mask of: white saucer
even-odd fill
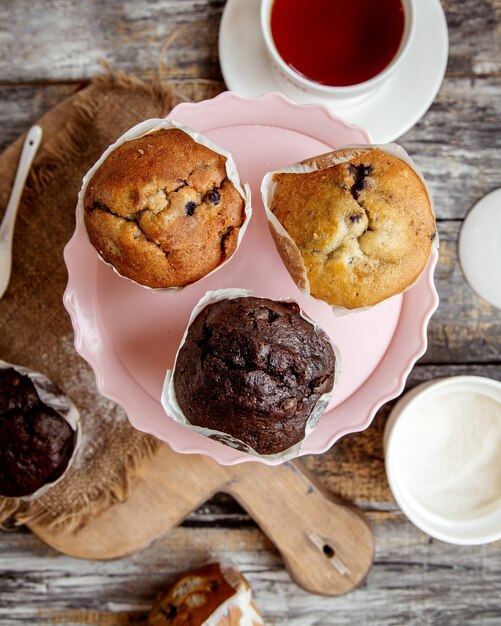
[[[222,72],[227,88],[243,96],[252,97],[279,90],[293,100],[304,103],[315,102],[324,104],[333,113],[352,123],[367,129],[375,143],[386,143],[394,140],[411,128],[425,113],[433,101],[441,85],[447,64],[448,52],[448,32],[444,13],[439,0],[419,0],[415,4],[416,31],[406,57],[384,85],[371,94],[348,105],[326,100],[320,100],[314,96],[290,94],[279,85],[271,69],[265,49],[260,27],[259,14],[260,0],[227,0],[219,30],[219,55]]]
[[[460,262],[467,281],[476,293],[493,305],[501,309],[501,187],[486,195],[477,203],[466,217],[460,234],[459,249]]]

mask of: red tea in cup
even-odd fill
[[[271,12],[271,33],[278,52],[286,64],[306,78],[323,85],[336,87],[356,85],[374,77],[389,65],[399,50],[405,29],[405,11],[401,0],[274,0]]]

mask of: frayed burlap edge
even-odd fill
[[[0,530],[13,530],[19,526],[32,523],[44,526],[48,529],[58,532],[74,532],[83,526],[91,519],[97,516],[114,503],[127,501],[130,487],[137,475],[137,471],[142,462],[152,456],[163,443],[151,436],[145,434],[129,451],[123,465],[122,471],[107,483],[85,494],[85,504],[77,511],[55,517],[38,500],[26,502],[15,498],[0,498]]]
[[[14,498],[0,498],[0,529],[11,530],[21,525],[33,523],[57,532],[75,532],[114,503],[127,501],[130,487],[137,475],[137,471],[142,462],[154,454],[163,443],[149,435],[144,434],[136,440],[128,451],[120,472],[110,478],[108,482],[89,490],[84,497],[84,505],[77,510],[55,516],[39,500],[25,501]],[[70,113],[65,121],[63,130],[45,142],[43,154],[31,171],[26,188],[28,201],[33,200],[41,189],[56,178],[63,169],[67,160],[73,158],[78,158],[81,153],[86,151],[90,136],[89,130],[97,114],[99,97],[97,93],[85,99],[79,98],[78,92],[72,97],[73,103]],[[94,78],[87,90],[97,87],[138,91],[159,101],[159,115],[165,115],[177,104],[185,99],[174,86],[162,80],[162,68],[159,64],[159,74],[148,84],[134,76],[128,75],[121,71],[114,71],[106,62],[102,61],[105,73]]]
[[[56,177],[64,166],[67,159],[76,158],[85,151],[90,140],[89,129],[93,122],[98,111],[97,105],[100,99],[99,93],[84,99],[78,99],[78,93],[73,96],[74,101],[71,114],[67,120],[63,131],[44,144],[44,152],[43,157],[38,159],[30,174],[26,187],[27,193],[31,196],[36,195],[40,189]],[[132,90],[136,92],[141,92],[159,101],[163,114],[167,114],[174,106],[185,99],[175,86],[162,80],[157,74],[149,84],[133,75],[129,75],[120,70],[116,71],[105,61],[100,60],[105,72],[93,78],[90,85],[102,88]]]

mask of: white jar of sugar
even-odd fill
[[[422,384],[401,398],[392,410],[386,426],[384,439],[386,471],[392,493],[404,513],[416,526],[431,536],[450,543],[469,545],[487,543],[501,538],[501,382],[492,379],[474,376],[458,376]]]

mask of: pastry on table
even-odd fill
[[[23,367],[13,366],[0,360],[0,496],[16,498],[31,499],[39,496],[61,479],[75,457],[79,440],[79,413],[69,399],[50,381],[43,375]]]
[[[313,158],[280,171],[269,173],[264,179],[262,189],[270,226],[278,250],[295,283],[303,290],[335,307],[354,309],[371,306],[405,290],[416,281],[424,269],[430,256],[436,234],[436,228],[431,199],[423,179],[402,148],[392,144],[388,146],[346,148]]]
[[[189,326],[184,342],[179,350],[172,376],[175,401],[188,424],[229,436],[218,439],[228,444],[228,438],[244,444],[259,455],[279,454],[301,443],[317,422],[330,397],[334,385],[336,357],[331,341],[322,329],[305,317],[296,302],[275,300],[250,296],[237,296],[243,290],[221,290],[207,294],[207,303],[202,299],[195,311],[202,307]]]
[[[247,581],[242,575],[232,568],[221,569],[220,564],[214,563],[181,575],[167,592],[159,597],[149,615],[147,626],[260,626],[264,624],[254,604],[250,587]]]
[[[118,142],[86,176],[80,199],[84,224],[90,241],[104,261],[109,264],[121,275],[149,288],[180,288],[197,281],[218,268],[234,254],[239,241],[239,235],[248,217],[249,209],[246,204],[246,192],[241,188],[236,167],[227,153],[223,154],[196,140],[197,134],[184,127],[161,127],[141,136]]]

